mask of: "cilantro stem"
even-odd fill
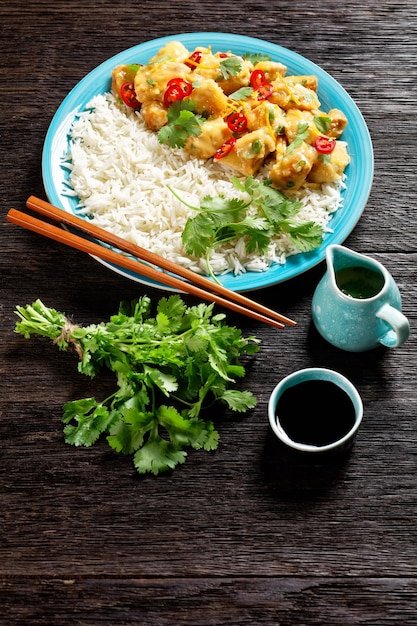
[[[214,273],[210,260],[210,257],[212,252],[212,248],[209,248],[206,253],[206,262],[207,270],[209,275],[217,284],[221,285],[221,282]]]
[[[198,207],[192,205],[188,203],[176,193],[170,185],[166,186],[176,198],[178,200],[183,204],[189,208],[195,211],[202,213],[206,212],[207,213],[232,213],[236,212],[236,206],[230,205],[231,206],[223,205],[217,208],[212,206],[206,207],[202,205]],[[243,202],[239,207],[240,210],[244,210],[250,206],[253,202],[253,198],[251,195],[247,202]]]
[[[167,188],[169,189],[176,199],[189,208],[195,211],[199,211],[199,207],[196,207],[188,203],[178,195],[170,185],[168,185]]]

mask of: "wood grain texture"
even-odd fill
[[[318,577],[274,579],[270,577],[251,579],[224,576],[219,578],[126,580],[68,579],[39,580],[34,583],[21,580],[0,584],[0,597],[3,609],[19,624],[34,624],[44,626],[53,623],[58,626],[70,623],[85,626],[104,623],[121,625],[144,624],[148,626],[186,626],[193,624],[208,626],[225,626],[231,624],[242,626],[285,625],[302,624],[308,626],[320,626],[327,621],[335,626],[358,626],[376,624],[387,626],[394,624],[415,623],[415,608],[410,600],[416,589],[408,578],[385,579],[341,578],[334,580]],[[396,606],[402,606],[401,614],[397,612]],[[11,624],[4,621],[0,618],[0,624]]]
[[[0,624],[75,625],[283,625],[417,625],[417,402],[416,379],[417,256],[416,201],[417,132],[415,123],[417,11],[414,1],[366,3],[357,0],[310,2],[199,1],[181,0],[168,6],[145,0],[139,5],[118,0],[28,1],[23,4],[4,0],[0,6],[0,144],[2,205],[0,271]],[[325,268],[321,265],[289,282],[257,292],[257,299],[298,321],[297,328],[277,331],[231,314],[229,320],[262,340],[261,353],[251,360],[244,384],[258,396],[258,406],[246,416],[212,413],[222,439],[216,453],[190,452],[187,463],[172,474],[156,478],[136,476],[130,457],[118,457],[102,442],[89,449],[74,449],[63,442],[61,415],[64,402],[89,395],[103,397],[113,384],[105,374],[92,381],[76,372],[76,355],[59,352],[45,340],[25,340],[14,333],[15,307],[39,298],[83,324],[108,319],[121,301],[146,293],[157,300],[162,294],[116,275],[90,258],[6,223],[5,214],[10,207],[22,209],[29,194],[45,197],[41,173],[42,146],[51,117],[71,88],[94,67],[121,50],[155,37],[199,30],[232,32],[266,39],[308,57],[333,75],[358,103],[371,132],[375,156],[375,180],[366,209],[346,244],[383,262],[397,280],[412,330],[409,341],[400,350],[379,350],[359,355],[342,353],[322,340],[312,326],[310,310],[313,291]],[[318,365],[335,368],[356,383],[365,406],[364,421],[349,456],[319,462],[280,448],[267,427],[267,399],[278,380],[295,369]]]

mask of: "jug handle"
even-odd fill
[[[392,348],[401,346],[409,337],[409,322],[402,312],[388,304],[384,304],[376,314],[377,317],[383,320],[391,327],[383,336],[379,338],[379,342],[386,347]]]

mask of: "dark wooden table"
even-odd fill
[[[1,184],[0,379],[0,624],[63,625],[128,625],[360,625],[417,624],[417,504],[416,279],[417,240],[416,225],[416,81],[417,8],[412,0],[372,2],[323,0],[319,2],[179,0],[175,3],[102,1],[3,0],[0,7],[1,110]],[[216,453],[191,452],[186,463],[170,475],[141,478],[134,473],[131,458],[112,454],[105,442],[84,450],[64,444],[61,417],[64,402],[100,392],[103,381],[90,381],[76,372],[76,357],[40,340],[27,341],[14,333],[15,307],[39,298],[83,324],[109,318],[121,301],[146,293],[157,300],[161,294],[111,272],[91,258],[6,223],[5,214],[10,207],[23,208],[28,195],[44,196],[40,158],[45,135],[54,112],[71,88],[89,71],[119,51],[159,36],[204,30],[229,32],[259,37],[292,49],[320,65],[344,86],[361,109],[373,139],[375,158],[374,184],[366,210],[345,245],[381,260],[397,279],[412,329],[409,341],[400,349],[357,354],[343,353],[321,339],[311,324],[310,308],[313,291],[325,268],[324,263],[292,281],[258,292],[257,298],[299,321],[298,327],[280,332],[232,314],[230,321],[261,339],[263,345],[244,382],[258,397],[257,409],[239,418],[229,415],[219,423],[221,445]],[[335,368],[356,383],[365,404],[364,420],[350,456],[324,463],[289,454],[273,438],[267,420],[267,399],[278,380],[295,369],[317,365]]]

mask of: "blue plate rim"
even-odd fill
[[[324,260],[327,245],[344,242],[358,222],[366,206],[372,187],[374,172],[374,157],[371,137],[362,113],[346,90],[325,70],[299,53],[259,38],[229,33],[203,31],[170,35],[146,41],[122,51],[104,61],[83,77],[65,97],[52,119],[46,134],[42,155],[42,179],[49,202],[73,213],[76,202],[63,194],[65,186],[65,172],[62,167],[62,157],[68,145],[68,132],[73,120],[95,94],[102,93],[109,90],[111,69],[118,64],[126,62],[145,62],[170,40],[178,40],[190,48],[200,45],[211,46],[216,50],[231,50],[238,54],[257,51],[265,53],[288,66],[288,73],[301,74],[315,74],[319,81],[319,97],[323,109],[341,108],[348,117],[349,123],[343,137],[347,141],[351,160],[347,170],[347,189],[343,192],[344,204],[333,216],[328,225],[333,231],[326,234],[320,247],[308,253],[301,253],[288,257],[284,265],[275,264],[264,272],[247,272],[238,276],[227,274],[220,278],[223,284],[230,289],[241,292],[270,287],[296,277],[314,267]],[[99,262],[119,274],[142,284],[171,291],[175,291],[161,283],[144,278],[125,269],[94,257]]]

